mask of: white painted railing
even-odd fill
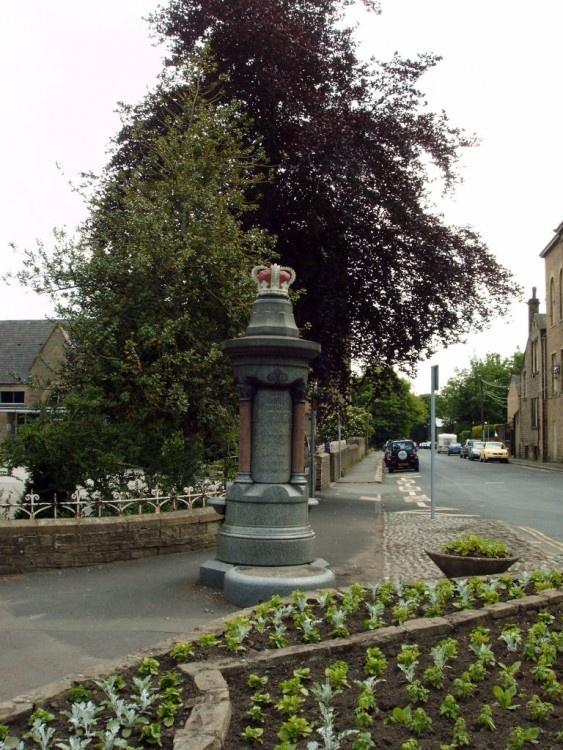
[[[32,490],[21,499],[12,492],[5,493],[0,490],[0,520],[17,520],[34,519],[42,516],[51,518],[66,517],[83,518],[109,516],[120,516],[128,514],[159,513],[165,511],[190,510],[197,506],[205,507],[209,498],[224,498],[226,489],[223,481],[205,479],[193,486],[184,487],[182,494],[175,493],[165,494],[157,487],[151,490],[137,490],[113,491],[111,499],[103,498],[99,493],[83,488],[78,489],[70,498],[60,502],[55,494],[51,501],[42,501]]]

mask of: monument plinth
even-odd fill
[[[243,337],[224,342],[224,348],[232,363],[239,400],[239,452],[237,477],[227,490],[225,518],[217,537],[217,558],[201,567],[201,582],[205,585],[216,585],[224,580],[225,595],[231,602],[247,606],[263,601],[276,593],[285,594],[293,590],[326,587],[334,583],[334,575],[323,560],[314,560],[314,533],[308,521],[308,485],[305,473],[305,410],[309,364],[320,352],[320,344],[300,338],[287,292],[296,275],[291,269],[275,265],[253,269],[252,275],[258,286],[258,294],[254,303],[250,322]]]

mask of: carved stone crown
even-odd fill
[[[288,296],[288,290],[295,278],[295,274],[294,270],[288,267],[283,267],[273,263],[270,267],[264,266],[257,266],[252,269],[252,276],[258,287],[258,296],[265,295],[279,295]]]

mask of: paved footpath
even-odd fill
[[[199,566],[215,554],[212,550],[111,564],[0,577],[0,703],[71,674],[87,674],[129,654],[191,631],[216,619],[233,615],[239,608],[223,600],[222,592],[198,586]],[[436,578],[442,575],[424,553],[424,547],[435,546],[452,535],[469,531],[507,539],[520,556],[519,568],[563,567],[563,556],[550,558],[522,538],[514,527],[498,521],[449,517],[440,517],[423,523],[419,515],[409,518],[407,514],[387,514],[384,510],[384,487],[380,453],[375,452],[351,469],[328,490],[317,494],[318,505],[311,508],[310,523],[316,535],[315,556],[325,558],[334,572],[338,586],[347,586],[354,582],[369,584],[384,579]]]

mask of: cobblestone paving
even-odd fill
[[[441,572],[425,553],[424,549],[439,550],[442,543],[469,533],[506,542],[512,554],[521,559],[510,568],[510,573],[543,568],[563,568],[563,554],[548,554],[519,535],[517,529],[502,521],[460,517],[438,516],[433,519],[415,514],[411,515],[404,513],[384,513],[383,551],[384,555],[384,578],[388,580],[431,579],[443,577]]]

